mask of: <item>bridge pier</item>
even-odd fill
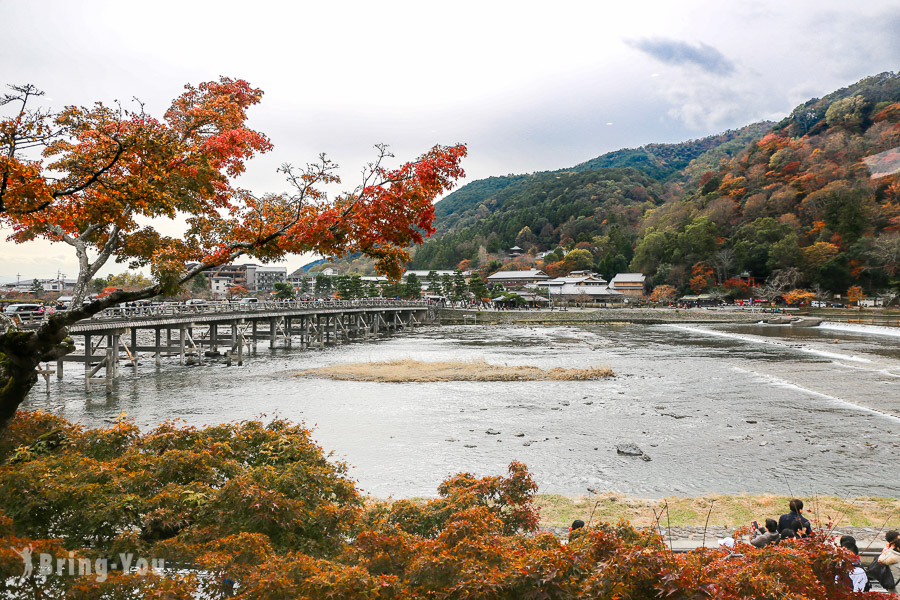
[[[375,300],[277,304],[261,304],[250,309],[213,305],[209,308],[192,307],[188,310],[173,310],[172,306],[135,309],[115,309],[112,313],[80,322],[70,328],[70,335],[82,335],[84,340],[84,354],[71,354],[56,361],[57,380],[63,380],[64,362],[82,362],[84,366],[85,391],[90,392],[94,384],[103,382],[108,394],[112,392],[115,380],[120,376],[119,359],[131,360],[134,373],[138,373],[139,352],[152,352],[156,368],[161,367],[163,356],[178,357],[180,366],[188,363],[188,353],[196,352],[198,362],[202,365],[205,348],[216,352],[219,345],[229,344],[226,360],[229,366],[236,354],[238,365],[243,365],[245,343],[248,351],[256,352],[259,339],[268,338],[270,349],[279,347],[279,336],[283,338],[283,347],[292,348],[294,339],[298,336],[301,349],[322,348],[329,344],[337,345],[355,340],[377,338],[382,334],[429,322],[434,314],[421,303],[396,303],[392,301]],[[229,327],[230,344],[224,330]],[[47,380],[52,371],[48,369],[44,373]],[[202,336],[194,336],[197,327]],[[142,336],[139,330],[145,330],[148,334]]]

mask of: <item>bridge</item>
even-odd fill
[[[65,362],[83,362],[85,389],[89,393],[94,385],[104,385],[109,392],[120,373],[120,362],[130,363],[134,373],[138,373],[139,353],[153,353],[157,368],[165,357],[178,357],[181,365],[203,365],[204,359],[221,358],[229,365],[243,363],[245,352],[255,351],[260,340],[268,341],[269,348],[298,346],[302,349],[323,347],[328,344],[339,344],[355,339],[370,339],[406,328],[432,323],[436,320],[436,309],[424,301],[404,301],[378,298],[351,300],[275,301],[252,303],[164,304],[114,307],[69,327],[69,335],[84,342],[75,344],[80,349],[57,361],[55,369],[46,367],[39,370],[49,386],[50,376],[55,373],[58,379],[62,380]],[[36,329],[48,314],[17,316],[23,329]]]

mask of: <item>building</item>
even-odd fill
[[[14,282],[7,283],[2,286],[2,290],[7,292],[26,293],[30,293],[37,282],[44,291],[48,293],[60,293],[73,291],[78,280],[74,279],[55,278],[53,279],[25,279]]]
[[[267,293],[274,292],[274,283],[286,281],[287,277],[287,271],[285,267],[263,266],[252,264],[237,265],[231,264],[225,264],[208,270],[203,273],[209,283],[211,291],[215,295],[227,293],[227,288],[239,286],[251,293]],[[189,263],[186,267],[190,268],[196,263]]]
[[[213,298],[222,298],[229,295],[229,291],[233,284],[231,278],[226,276],[213,276],[208,278],[210,283],[211,293]]]
[[[202,273],[210,284],[210,288],[213,294],[217,294],[217,289],[226,291],[218,293],[227,293],[227,288],[239,286],[249,291],[254,291],[255,287],[255,279],[252,268],[248,273],[247,265],[241,265],[225,264],[208,270]],[[189,263],[186,268],[192,268],[196,263]],[[213,279],[217,280],[216,288],[213,287]]]
[[[637,297],[646,296],[646,277],[641,273],[619,273],[613,277],[609,284],[611,288],[628,296]]]
[[[488,284],[501,285],[506,289],[523,287],[532,284],[536,284],[540,282],[549,280],[551,278],[541,270],[533,269],[520,271],[500,271],[489,276],[487,279]]]
[[[287,271],[285,267],[246,265],[248,267],[254,267],[255,288],[253,291],[260,293],[275,293],[274,283],[278,283],[285,282],[287,278]]]
[[[607,281],[601,276],[585,271],[576,271],[567,276],[548,280],[535,284],[536,289],[545,290],[549,298],[554,301],[579,301],[602,302],[621,301],[625,298],[623,293],[610,288]]]

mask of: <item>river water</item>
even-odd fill
[[[816,328],[736,324],[427,327],[374,342],[359,342],[320,350],[262,349],[242,366],[179,367],[171,361],[157,370],[150,358],[144,359],[137,377],[125,366],[114,393],[84,393],[82,376],[75,367],[45,395],[42,381],[24,407],[47,409],[90,426],[104,425],[123,412],[144,429],[174,417],[196,426],[271,415],[307,422],[322,447],[353,467],[351,473],[363,491],[379,497],[434,496],[439,482],[451,473],[501,474],[512,459],[527,463],[543,493],[578,495],[609,490],[644,497],[708,493],[773,493],[809,496],[817,494],[899,496],[900,484],[896,469],[900,445],[900,329],[828,323]],[[579,367],[605,365],[615,370],[616,376],[602,381],[406,383],[343,382],[293,376],[297,370],[340,363],[397,359],[427,360],[485,360],[495,364]],[[617,443],[635,442],[652,460],[617,455]]]

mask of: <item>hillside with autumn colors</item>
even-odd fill
[[[869,294],[897,290],[900,255],[900,177],[891,169],[891,155],[900,145],[900,74],[882,73],[801,105],[778,124],[760,123],[701,140],[669,145],[656,144],[607,154],[566,170],[486,179],[468,184],[436,204],[436,234],[416,251],[409,268],[451,268],[460,264],[485,271],[536,266],[555,274],[587,266],[608,277],[627,269],[645,272],[654,286],[668,284],[684,292],[723,291],[735,297],[745,293],[736,277],[746,273],[758,282],[777,280],[782,288],[806,288],[817,294],[842,293],[852,286],[860,286]],[[506,255],[511,246],[520,246],[526,255],[512,259]]]

